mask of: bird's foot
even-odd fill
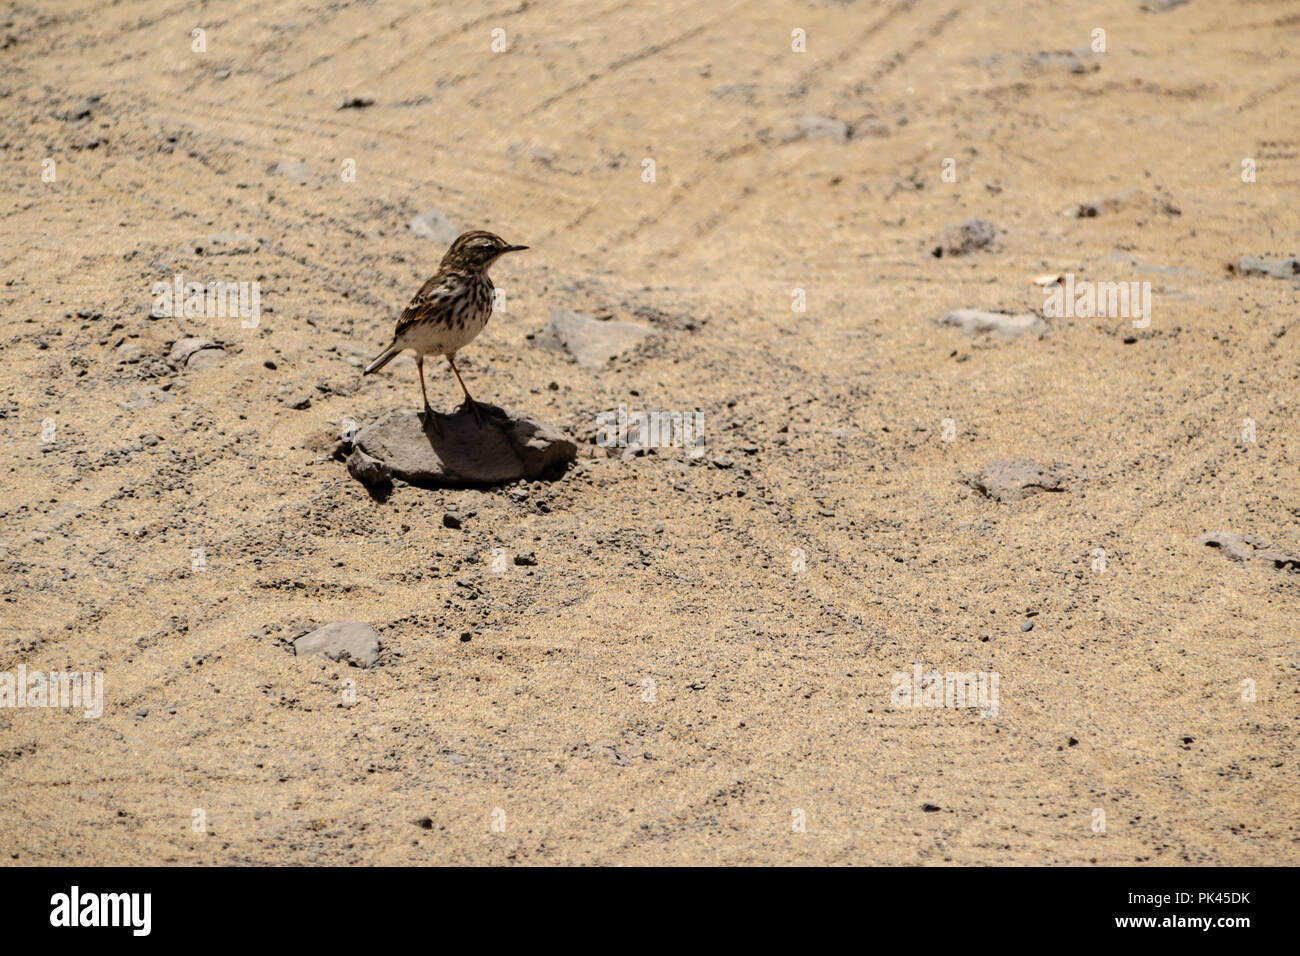
[[[431,407],[426,404],[423,410],[423,417],[426,426],[431,428],[436,433],[440,433],[441,431],[437,418]]]
[[[462,411],[468,408],[474,415],[479,426],[485,425],[485,419],[479,404],[471,398],[467,396],[464,402],[459,407],[458,411]]]

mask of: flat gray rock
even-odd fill
[[[216,348],[217,346],[209,339],[202,337],[186,337],[179,340],[173,345],[168,358],[172,364],[178,366],[184,365],[192,354],[203,349]]]
[[[1197,540],[1201,545],[1218,549],[1231,560],[1240,562],[1249,560],[1253,556],[1254,546],[1241,534],[1225,531],[1212,531],[1201,535]]]
[[[827,116],[810,114],[800,117],[795,138],[828,138],[839,144],[845,143],[850,139],[851,131],[847,123]]]
[[[434,421],[426,423],[422,412],[411,410],[395,411],[358,430],[346,462],[351,475],[370,487],[383,486],[396,479],[422,487],[475,487],[501,485],[522,479],[533,480],[556,477],[576,458],[577,445],[552,426],[528,416],[480,403],[484,421],[481,426],[468,408],[449,415],[434,413]]]
[[[295,656],[325,656],[334,661],[347,659],[363,667],[371,667],[378,661],[380,646],[378,633],[368,624],[360,622],[334,622],[297,638],[293,643]]]
[[[306,183],[310,177],[310,167],[304,162],[278,162],[273,164],[269,171],[275,175],[280,175],[300,184]]]
[[[957,309],[949,312],[938,320],[940,325],[956,327],[961,329],[969,335],[982,334],[994,334],[1004,337],[1015,337],[1028,333],[1033,333],[1041,336],[1047,332],[1047,324],[1040,316],[1034,313],[1013,314],[972,309]]]
[[[199,371],[218,367],[224,363],[227,357],[226,350],[219,348],[205,348],[191,354],[186,363],[186,368]]]
[[[1277,549],[1267,547],[1265,543],[1255,536],[1228,531],[1211,531],[1203,534],[1195,540],[1203,546],[1215,548],[1231,560],[1239,562],[1260,561],[1271,565],[1278,570],[1300,571],[1300,557]]]
[[[1064,491],[1065,474],[1057,468],[1046,468],[1032,461],[1020,459],[1012,461],[998,461],[991,463],[975,475],[965,478],[966,483],[984,495],[1000,502],[1013,502],[1038,493],[1048,491],[1055,492]]]
[[[1253,556],[1255,560],[1265,562],[1280,570],[1300,571],[1300,556],[1295,555],[1274,549],[1257,549]]]
[[[612,321],[599,321],[591,316],[557,308],[552,314],[546,328],[535,340],[535,344],[543,348],[567,353],[583,368],[595,371],[603,368],[613,359],[656,335],[653,329],[632,323]]]
[[[450,219],[436,209],[429,209],[413,218],[408,224],[408,228],[415,234],[440,244],[450,245],[459,236],[459,232]]]
[[[1242,256],[1237,265],[1237,271],[1242,276],[1261,276],[1288,279],[1300,279],[1300,258],[1294,257],[1283,259],[1272,259],[1250,256]]]
[[[169,355],[169,362],[177,369],[184,367],[199,370],[217,367],[227,359],[227,352],[207,338],[199,337],[188,337],[179,340],[174,344]]]

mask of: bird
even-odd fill
[[[423,375],[425,355],[444,355],[465,394],[465,401],[460,408],[470,407],[481,426],[483,418],[478,405],[471,397],[455,362],[456,353],[475,339],[483,330],[492,314],[494,287],[487,270],[504,254],[526,250],[528,246],[510,244],[491,232],[473,229],[458,236],[441,260],[438,271],[424,283],[398,319],[392,343],[363,369],[363,376],[377,372],[408,347],[415,352],[426,422],[434,422]]]

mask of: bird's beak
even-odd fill
[[[529,247],[525,245],[512,245],[507,247],[503,250],[503,254],[506,253],[518,251],[522,251],[528,249]]]

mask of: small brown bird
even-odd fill
[[[465,401],[479,422],[483,421],[481,412],[469,393],[455,364],[455,354],[480,334],[492,314],[494,288],[487,270],[501,255],[529,248],[522,245],[511,245],[492,233],[476,230],[462,234],[454,241],[441,261],[438,272],[423,285],[399,318],[391,345],[365,367],[362,374],[369,374],[380,369],[408,347],[415,352],[426,421],[433,421],[423,375],[424,356],[431,354],[445,355],[465,394]]]

